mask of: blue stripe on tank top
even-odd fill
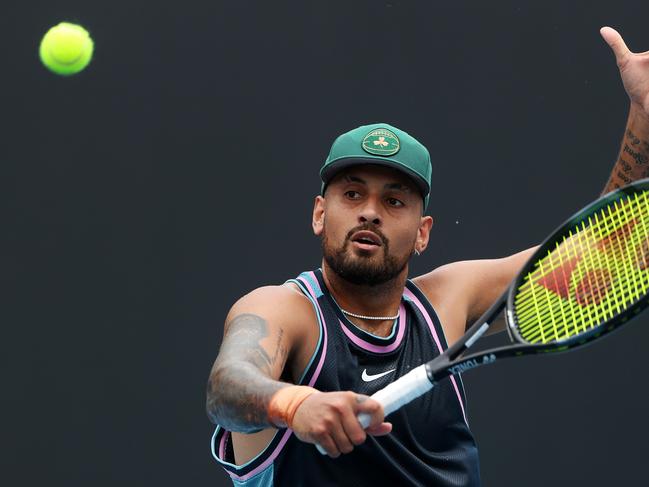
[[[299,275],[298,278],[302,278],[306,280],[311,286],[316,294],[315,299],[319,299],[323,294],[319,283],[315,277],[313,272],[305,272]]]
[[[323,336],[323,330],[324,324],[321,317],[320,317],[317,305],[307,288],[297,279],[291,279],[286,282],[296,283],[303,293],[309,300],[313,306],[319,327],[319,335],[318,342],[310,359],[302,374],[299,379],[298,384],[303,384],[307,374],[316,358],[321,347]],[[299,276],[304,278],[304,273]]]

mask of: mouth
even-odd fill
[[[351,241],[353,242],[362,248],[368,248],[368,249],[380,247],[382,246],[382,241],[380,237],[374,233],[370,231],[360,231],[352,234]]]

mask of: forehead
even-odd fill
[[[359,180],[367,184],[396,185],[402,186],[406,189],[416,191],[416,186],[409,176],[405,175],[403,172],[393,168],[377,165],[359,165],[343,169],[333,178],[330,184],[342,183],[352,181],[359,182]]]

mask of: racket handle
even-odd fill
[[[371,398],[379,402],[383,407],[385,417],[418,397],[432,389],[433,385],[428,378],[424,364],[417,367],[384,388],[372,395]],[[363,429],[367,428],[371,421],[371,416],[366,413],[360,413],[357,418]],[[327,453],[319,444],[315,444],[318,450],[322,455]]]
[[[384,414],[386,417],[403,406],[432,389],[433,385],[428,378],[424,364],[417,367],[379,391],[378,391],[370,397],[377,401],[383,406]],[[366,413],[359,415],[359,422],[366,428],[370,423],[364,426],[360,416],[366,416]]]
[[[361,413],[357,415],[357,419],[363,429],[367,429],[369,427],[371,420],[371,416],[367,413]]]

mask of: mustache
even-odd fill
[[[381,240],[383,245],[387,248],[389,245],[389,241],[387,237],[374,225],[368,222],[369,223],[364,223],[355,227],[349,231],[347,235],[345,240],[345,244],[350,241],[352,236],[357,232],[362,231],[370,231],[376,234]]]

